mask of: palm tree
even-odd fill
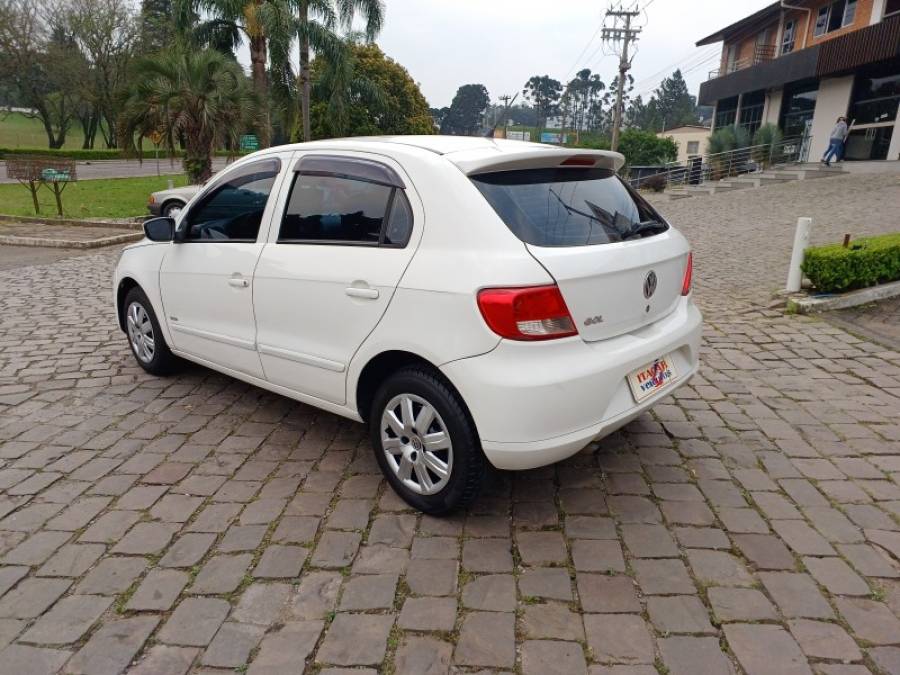
[[[298,87],[299,91],[302,122],[302,138],[307,141],[311,139],[310,109],[311,93],[310,60],[310,50],[313,49],[326,55],[330,62],[337,63],[345,53],[341,39],[335,34],[335,26],[339,25],[349,32],[356,17],[361,17],[365,24],[363,34],[367,40],[372,40],[381,30],[384,20],[384,6],[381,0],[298,0],[298,35],[300,43],[300,63]]]
[[[273,65],[288,63],[290,46],[297,32],[297,21],[293,12],[294,3],[289,0],[190,0],[195,15],[198,10],[204,11],[210,18],[198,24],[193,30],[193,40],[199,44],[210,47],[226,47],[231,51],[236,50],[245,38],[249,48],[253,88],[259,100],[265,104],[269,99],[270,84],[267,69],[270,57]],[[268,114],[263,112],[260,128],[260,141],[263,147],[270,145],[271,137],[271,127]],[[267,111],[268,106],[263,104],[263,110]]]
[[[140,150],[144,136],[157,135],[170,154],[175,152],[177,143],[182,142],[185,150],[184,167],[191,183],[203,182],[211,176],[211,159],[216,148],[226,144],[236,148],[241,132],[254,122],[255,99],[239,66],[233,61],[215,50],[207,49],[176,48],[153,57],[142,59],[135,64],[131,86],[126,95],[120,125],[120,140],[128,150]]]

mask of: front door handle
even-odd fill
[[[373,288],[355,287],[347,287],[344,292],[349,296],[352,297],[367,299],[377,299],[379,296],[379,291]]]
[[[250,284],[249,280],[245,279],[241,277],[234,277],[227,279],[230,286],[241,288],[247,288]]]

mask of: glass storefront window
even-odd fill
[[[844,156],[848,160],[883,160],[888,158],[888,153],[893,131],[893,126],[885,126],[854,130],[848,135]]]
[[[900,103],[900,61],[884,66],[878,66],[862,70],[857,76],[851,101],[849,116],[857,125],[895,121]]]
[[[818,90],[818,84],[814,83],[791,90],[786,90],[781,113],[781,121],[780,125],[786,138],[802,136],[806,133],[809,121],[811,121],[815,110]]]

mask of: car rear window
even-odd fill
[[[644,199],[632,190],[611,170],[593,169],[549,168],[478,174],[471,177],[472,181],[506,224],[518,238],[529,244],[550,247],[565,247],[595,245],[620,241],[637,236],[651,236],[667,229],[663,220]],[[651,223],[657,227],[639,227]]]

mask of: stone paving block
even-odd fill
[[[583,609],[587,612],[599,612],[604,614],[638,612],[642,611],[633,580],[625,575],[612,576],[578,573],[576,579],[576,584]]]
[[[625,572],[625,563],[620,542],[613,540],[574,540],[571,544],[573,564],[576,570],[580,571]]]
[[[640,558],[674,557],[679,555],[678,549],[671,535],[666,528],[660,525],[634,524],[624,524],[622,528],[622,537],[625,544],[633,555]]]
[[[83,497],[64,510],[46,524],[47,529],[54,530],[74,531],[82,528],[101,513],[110,504],[111,498],[107,497]]]
[[[862,659],[862,654],[853,639],[838,624],[800,619],[788,621],[788,628],[806,655],[811,658],[832,659],[845,662],[858,661]]]
[[[849,561],[852,566],[862,575],[872,577],[895,578],[900,577],[900,571],[887,555],[881,553],[871,546],[866,544],[848,545],[837,544],[837,548],[840,554]]]
[[[454,663],[458,665],[504,668],[511,668],[515,661],[515,618],[512,613],[472,612],[464,616],[454,656]]]
[[[106,549],[102,544],[88,544],[84,545],[75,544],[65,546],[58,550],[56,554],[47,561],[36,573],[41,576],[79,577],[97,562]]]
[[[645,523],[650,524],[662,522],[662,517],[658,508],[650,499],[638,496],[625,496],[621,495],[609,497],[609,507],[611,512],[620,523]]]
[[[566,536],[570,539],[616,539],[617,535],[615,527],[615,523],[612,518],[597,516],[584,516],[572,515],[565,518],[565,530]]]
[[[416,517],[411,515],[399,515],[395,516],[383,515],[375,518],[370,529],[367,544],[383,544],[393,547],[408,548],[411,544],[416,522]]]
[[[362,537],[356,532],[335,532],[327,531],[321,537],[313,552],[310,562],[314,567],[331,568],[340,568],[349,565],[357,553]]]
[[[182,523],[187,522],[196,510],[199,508],[203,501],[202,497],[193,497],[182,494],[168,494],[160,499],[150,510],[151,517],[169,523]]]
[[[142,659],[128,671],[129,675],[185,675],[199,652],[197,648],[177,647],[165,645],[157,645],[150,648]]]
[[[580,644],[572,642],[565,642],[550,640],[527,640],[522,647],[522,675],[586,675],[587,667],[583,651]]]
[[[455,560],[421,560],[413,559],[409,563],[405,576],[406,584],[413,595],[425,595],[432,596],[451,595],[456,594],[459,563]]]
[[[732,538],[736,546],[745,557],[759,570],[792,570],[796,568],[796,563],[792,554],[779,538],[773,535],[761,534],[734,534]]]
[[[707,526],[712,525],[715,521],[715,515],[704,502],[676,501],[664,501],[660,503],[660,508],[666,521],[671,524],[677,524],[703,526]]]
[[[558,563],[565,563],[567,556],[565,543],[561,532],[519,532],[516,536],[516,543],[521,559],[525,565],[538,565]]]
[[[230,553],[255,550],[261,542],[268,529],[267,525],[250,525],[246,526],[238,525],[232,525],[225,534],[217,546],[218,550],[224,553]]]
[[[774,672],[786,675],[813,675],[800,648],[791,636],[781,626],[758,624],[728,624],[723,629],[730,648],[747,675],[769,675]]]
[[[40,565],[45,561],[72,536],[66,532],[38,532],[23,541],[5,555],[2,562],[6,565]]]
[[[229,603],[223,600],[208,598],[187,598],[180,603],[161,629],[158,636],[160,641],[168,644],[203,647],[209,644],[223,622],[230,609]]]
[[[513,516],[514,528],[528,530],[539,530],[547,528],[556,528],[559,524],[559,513],[555,503],[551,501],[535,501],[519,502],[514,505]]]
[[[352,577],[344,584],[339,609],[343,611],[383,609],[390,609],[393,605],[394,598],[398,581],[398,576],[394,574],[383,574],[381,575],[360,575]]]
[[[302,544],[312,542],[318,529],[319,519],[314,517],[294,516],[284,516],[272,536],[272,540],[279,543],[294,544]]]
[[[413,540],[410,555],[412,559],[422,559],[435,560],[439,559],[452,560],[457,560],[459,556],[459,544],[456,538],[436,536],[425,537],[417,536]]]
[[[109,557],[101,560],[82,580],[75,589],[78,594],[91,594],[112,595],[121,593],[128,589],[147,566],[147,559],[134,557]]]
[[[714,615],[719,622],[738,621],[745,621],[752,622],[757,621],[774,620],[778,617],[775,608],[765,595],[756,589],[738,588],[712,587],[708,589],[708,597]]]
[[[2,596],[21,579],[28,575],[29,571],[29,567],[25,566],[2,566],[0,569],[0,596]]]
[[[238,668],[247,664],[251,651],[259,644],[265,632],[264,627],[232,622],[224,622],[201,658],[201,663],[208,666],[222,668]]]
[[[160,621],[159,617],[151,615],[142,615],[128,618],[119,619],[103,624],[67,664],[66,672],[75,675],[115,675],[125,670]]]
[[[524,598],[532,597],[568,601],[572,599],[571,579],[567,570],[559,568],[530,568],[522,571],[518,578],[519,593]],[[407,583],[409,583],[410,571],[407,571]],[[413,560],[410,565],[411,571],[414,561]]]
[[[381,663],[386,652],[388,635],[394,622],[394,617],[378,615],[339,613],[329,627],[315,659],[320,663],[339,665],[376,665]]]
[[[900,640],[900,620],[882,603],[871,600],[856,598],[836,598],[834,601],[840,614],[846,621],[854,635],[859,639],[865,640],[874,645],[897,644]]]
[[[801,555],[825,556],[836,554],[835,550],[822,536],[803,521],[785,521],[773,521],[772,527],[791,549]]]
[[[189,533],[181,536],[170,546],[159,562],[160,567],[175,567],[182,568],[191,567],[198,563],[205,555],[215,540],[215,534],[209,533]]]
[[[343,578],[339,572],[315,571],[304,574],[290,602],[290,615],[297,620],[303,620],[322,619],[328,616],[335,608],[337,604],[337,598]]]
[[[651,621],[658,631],[664,633],[713,634],[715,630],[710,623],[707,610],[697,597],[680,595],[664,597],[651,597],[647,599],[647,610]]]
[[[241,505],[232,503],[222,503],[220,504],[210,504],[200,511],[195,520],[186,528],[188,532],[203,532],[220,533],[225,531],[237,515],[241,510]]]
[[[7,672],[19,675],[49,675],[59,671],[71,655],[70,651],[29,646],[17,644],[12,644],[0,651],[0,660]]]
[[[506,539],[469,539],[464,542],[462,558],[463,567],[472,572],[495,572],[499,573],[512,572],[513,564],[510,541]]]
[[[140,513],[133,511],[111,511],[104,514],[94,521],[81,536],[78,541],[84,543],[114,543],[121,539],[125,534],[140,518]]]
[[[697,579],[705,584],[723,586],[754,586],[754,579],[744,565],[733,555],[720,551],[692,549],[687,551],[688,563]]]
[[[432,597],[414,598],[406,598],[398,619],[398,626],[404,630],[419,631],[452,631],[455,625],[457,610],[457,602],[455,598],[447,597]]]
[[[181,571],[170,569],[153,569],[145,577],[127,603],[126,608],[132,610],[144,610],[167,611],[172,607],[189,580],[189,575]]]
[[[22,640],[28,642],[51,645],[62,645],[74,643],[94,624],[112,603],[112,599],[100,596],[86,596],[72,595],[62,599],[35,622],[29,630],[23,635]]]
[[[766,572],[759,574],[760,579],[768,592],[778,606],[782,614],[788,618],[821,618],[826,619],[834,616],[833,611],[825,598],[821,594],[812,578],[806,574],[782,572]]]
[[[724,531],[715,528],[707,527],[675,527],[675,534],[680,545],[686,548],[709,549],[727,550],[731,548],[731,543]]]
[[[309,551],[305,547],[295,546],[269,545],[265,549],[261,558],[252,573],[255,578],[286,578],[298,576]]]
[[[35,578],[30,578],[22,581],[14,588],[6,593],[0,600],[0,618],[12,618],[29,619],[38,617],[58,599],[70,586],[72,581],[67,579]]]
[[[252,554],[242,554],[238,555],[221,555],[210,558],[199,571],[190,587],[189,592],[199,594],[220,594],[232,592],[239,586],[252,560]]]
[[[245,589],[232,614],[232,619],[242,623],[269,626],[277,622],[285,610],[291,595],[291,586],[283,583],[261,583],[257,582],[250,585]]]
[[[639,586],[644,594],[653,595],[692,594],[696,592],[695,586],[689,576],[686,567],[680,559],[636,559],[631,561]]]
[[[553,639],[584,642],[585,636],[581,615],[571,610],[564,604],[553,602],[538,604],[526,606],[522,618],[522,629],[529,638],[538,639]]]
[[[247,671],[248,675],[276,675],[296,669],[298,664],[303,664],[312,652],[324,627],[324,621],[300,621],[287,623],[277,631],[267,634],[260,645],[259,652]]]
[[[22,631],[25,627],[27,622],[23,620],[7,619],[0,619],[0,651],[14,640]]]
[[[718,639],[711,637],[672,636],[659,640],[659,648],[663,662],[671,675],[696,675],[700,673],[704,675],[732,675],[732,669],[729,660],[721,650]]]
[[[877,672],[892,673],[900,672],[900,648],[894,647],[875,647],[867,650],[869,656],[878,670]]]
[[[178,524],[150,522],[143,522],[135,525],[113,548],[111,552],[115,554],[138,555],[146,555],[157,554],[167,547],[172,538],[179,528]]]
[[[802,560],[805,566],[814,579],[831,593],[835,595],[851,595],[864,596],[869,595],[871,591],[867,583],[857,574],[841,558],[817,558],[807,557]]]
[[[462,603],[466,608],[480,610],[513,612],[516,607],[516,594],[515,581],[513,575],[483,575],[469,582],[462,589]]]
[[[453,648],[453,644],[431,637],[406,636],[399,646],[395,655],[394,664],[396,675],[448,675],[449,671]],[[346,675],[353,675],[359,671],[354,670]]]
[[[616,663],[629,665],[652,664],[655,659],[655,651],[654,642],[647,625],[640,616],[632,614],[587,614],[583,617],[588,644],[593,653],[594,659],[602,663]]]

